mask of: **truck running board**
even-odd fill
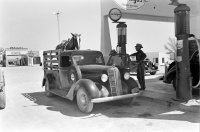
[[[130,98],[132,98],[140,95],[141,93],[140,91],[139,93],[135,93],[123,95],[117,96],[105,97],[92,99],[91,102],[94,103],[99,103],[112,101],[125,99]]]
[[[69,90],[59,89],[52,89],[48,91],[56,95],[60,96],[64,98],[67,98],[67,94]]]

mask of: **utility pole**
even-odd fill
[[[57,20],[58,34],[58,43],[60,43],[60,29],[59,16],[61,13],[62,12],[58,11],[53,13],[55,15],[56,15]]]

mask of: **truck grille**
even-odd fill
[[[110,82],[111,95],[114,96],[120,95],[122,92],[121,81],[120,74],[117,68],[115,67],[113,67],[108,70],[109,84]]]

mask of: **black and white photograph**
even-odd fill
[[[199,55],[200,49],[200,0],[0,0],[0,132],[200,132],[200,59]]]

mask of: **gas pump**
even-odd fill
[[[126,38],[127,34],[126,36],[127,32],[127,24],[126,26],[125,22],[119,22],[119,24],[117,24],[116,29],[117,27],[118,39],[118,46],[121,47],[121,52],[122,54],[126,54]]]
[[[114,8],[109,11],[109,15],[110,19],[114,22],[112,23],[118,23],[116,27],[117,29],[118,42],[117,47],[120,52],[120,56],[122,59],[124,65],[127,66],[128,66],[128,58],[126,54],[126,47],[127,31],[127,24],[126,26],[125,22],[119,22],[120,19],[122,15],[121,11],[117,8]]]
[[[127,32],[127,24],[126,26],[125,22],[118,22],[117,27],[116,25],[118,36],[118,43],[117,47],[118,45],[121,49],[121,55],[123,63],[126,65],[128,64],[126,54],[126,46]]]
[[[189,47],[188,40],[190,33],[190,28],[189,24],[190,18],[190,8],[185,4],[180,4],[174,9],[175,17],[175,34],[177,38],[177,45],[176,70],[176,85],[177,83],[176,95],[177,99],[187,101],[191,99],[192,97],[191,84],[190,71],[189,52]]]

